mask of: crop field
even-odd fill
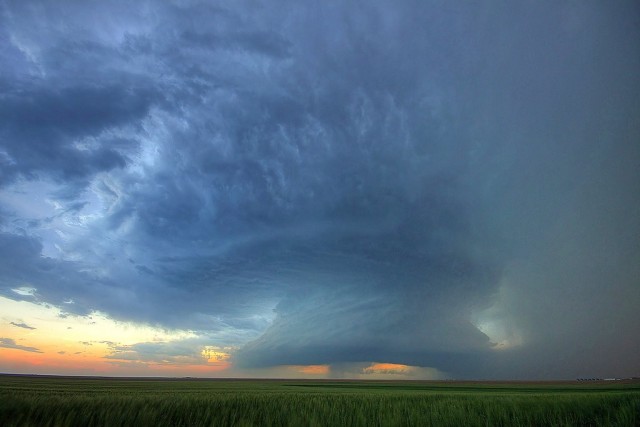
[[[82,378],[0,375],[0,426],[236,426],[574,426],[640,426],[640,383],[636,381],[520,383],[496,382],[436,382],[256,380],[148,379]]]

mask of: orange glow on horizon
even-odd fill
[[[75,375],[134,376],[209,376],[231,368],[230,355],[231,348],[200,344],[197,335],[190,331],[160,329],[149,325],[119,322],[97,312],[82,316],[65,313],[61,308],[27,301],[16,301],[0,296],[0,372]],[[159,352],[140,350],[137,344],[149,344]],[[175,347],[185,354],[175,353]]]
[[[60,371],[65,372],[75,371],[82,372],[109,372],[109,366],[104,359],[98,356],[90,355],[58,354],[25,352],[21,350],[15,349],[2,348],[0,351],[0,366],[7,366],[15,368],[19,368],[21,372],[28,373],[34,368],[42,368],[37,370],[40,372],[43,368],[52,372]]]
[[[27,352],[15,349],[0,348],[0,366],[2,371],[20,373],[45,373],[83,375],[111,375],[115,376],[126,375],[152,375],[163,376],[168,374],[190,376],[197,374],[202,375],[224,371],[231,367],[231,363],[225,361],[214,364],[178,364],[126,361],[105,358],[101,356],[83,355],[65,355]]]
[[[407,365],[402,364],[386,363],[373,363],[368,367],[364,368],[364,373],[406,373],[412,371],[414,367]]]
[[[327,365],[295,365],[294,368],[297,371],[301,373],[315,375],[325,375],[329,373],[330,367]]]

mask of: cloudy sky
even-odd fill
[[[343,378],[556,378],[637,376],[640,372],[640,6],[635,1],[551,1],[493,2],[400,0],[388,1],[4,1],[0,6],[0,372],[119,375]]]

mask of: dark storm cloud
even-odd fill
[[[84,315],[89,314],[90,310],[99,308],[98,299],[107,297],[114,306],[117,302],[113,300],[118,292],[109,281],[94,276],[88,272],[85,264],[77,262],[63,261],[41,256],[42,244],[35,238],[6,233],[0,233],[0,255],[4,260],[0,267],[1,278],[0,283],[2,287],[0,291],[5,297],[22,299],[42,303],[47,302],[61,307],[71,297],[79,303],[66,305],[65,310],[75,314]],[[17,294],[14,289],[24,286],[36,288],[37,292]],[[95,300],[98,295],[103,295]]]
[[[146,113],[150,102],[149,95],[122,87],[108,87],[75,87],[64,89],[41,88],[21,90],[3,95],[0,110],[1,133],[3,141],[4,156],[8,159],[2,170],[2,183],[7,183],[19,176],[33,178],[43,175],[69,182],[91,176],[99,172],[126,166],[126,151],[114,149],[108,139],[93,141],[85,146],[78,146],[78,141],[85,137],[99,137],[104,130],[135,120]]]
[[[3,167],[0,173],[0,184],[5,185],[21,178],[34,179],[39,178],[60,180],[70,186],[73,182],[81,187],[97,173],[123,167],[131,154],[136,153],[138,142],[132,139],[126,148],[113,136],[126,127],[138,126],[153,104],[160,101],[161,97],[151,82],[139,73],[133,65],[123,66],[128,59],[125,51],[114,46],[113,41],[91,27],[91,19],[102,12],[97,9],[80,8],[66,19],[60,15],[66,8],[34,2],[26,2],[22,4],[2,5],[3,30],[0,34],[3,40],[3,70],[0,74],[0,82],[5,89],[0,92],[0,131]]]
[[[627,5],[529,3],[489,6],[407,1],[370,3],[361,8],[349,4],[269,3],[151,3],[131,9],[122,4],[49,6],[37,3],[3,6],[3,58],[13,65],[1,73],[0,158],[3,185],[38,179],[54,181],[57,216],[24,219],[9,191],[1,220],[2,295],[19,298],[12,289],[28,285],[38,290],[25,298],[59,305],[72,298],[64,310],[85,315],[96,308],[118,318],[194,330],[213,344],[243,346],[233,358],[238,366],[261,367],[279,364],[333,364],[377,361],[433,367],[461,376],[574,376],[570,366],[630,373],[638,350],[637,279],[640,194],[632,184],[639,181],[638,106],[637,8]],[[120,350],[118,359],[150,360],[166,351],[146,343]],[[617,350],[620,362],[604,362],[596,349],[607,345]],[[612,330],[630,338],[616,342]]]

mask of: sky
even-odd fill
[[[640,376],[640,6],[634,1],[302,1],[0,1],[0,372],[78,375],[398,379],[558,379]]]

